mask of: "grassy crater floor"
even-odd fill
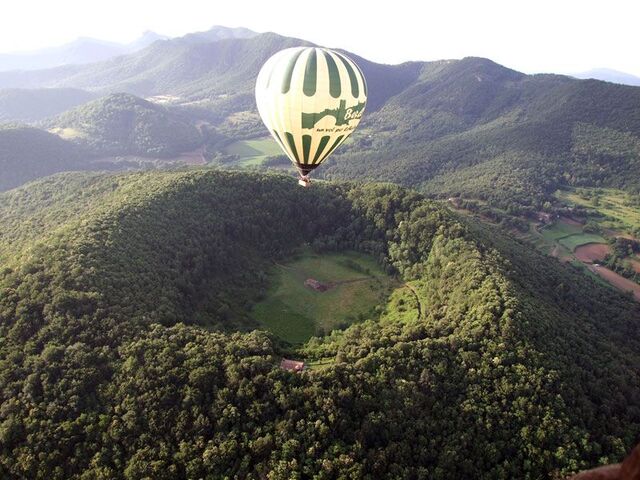
[[[265,299],[254,306],[252,313],[252,317],[282,339],[295,344],[304,342],[314,335],[324,335],[337,328],[342,328],[357,321],[378,316],[377,306],[385,304],[392,290],[399,286],[399,282],[386,274],[370,256],[355,252],[317,254],[305,249],[285,264],[277,264],[271,273],[272,277],[272,285]],[[319,291],[304,284],[307,279],[314,279],[330,287],[325,291]]]
[[[227,146],[223,151],[224,153],[238,156],[238,160],[233,162],[234,166],[259,166],[267,157],[271,156],[282,155],[282,151],[276,143],[270,136],[258,139],[246,140],[237,141]]]

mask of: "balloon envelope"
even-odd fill
[[[311,47],[298,47],[283,50],[277,53],[266,62],[259,73],[256,85],[256,103],[263,121],[277,142],[302,175],[306,175],[324,161],[353,131],[360,121],[366,104],[367,90],[365,79],[357,65],[343,54],[325,48]]]

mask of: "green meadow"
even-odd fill
[[[272,273],[272,286],[264,300],[253,307],[252,316],[267,329],[286,341],[293,343],[301,343],[315,335],[324,335],[335,329],[343,328],[352,323],[377,316],[375,307],[386,302],[387,298],[398,282],[384,273],[373,259],[366,255],[354,252],[315,254],[305,249],[288,263],[274,266]],[[310,278],[331,286],[327,291],[318,291],[305,285],[305,280]]]
[[[232,155],[238,155],[239,159],[235,165],[246,166],[259,166],[267,157],[271,156],[282,155],[282,151],[275,141],[269,136],[264,138],[238,141],[229,145],[224,149],[224,153]]]

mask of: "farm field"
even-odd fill
[[[571,235],[561,238],[558,240],[561,245],[573,252],[576,248],[586,244],[601,243],[605,244],[606,240],[602,236],[595,234],[581,233],[583,234],[577,234]]]
[[[582,234],[582,227],[578,225],[567,223],[561,220],[549,226],[541,229],[540,232],[546,240],[556,241],[562,238],[567,237],[571,235]]]
[[[575,249],[574,253],[576,257],[581,261],[588,263],[598,262],[604,260],[607,254],[611,253],[611,249],[608,244],[597,243],[588,244],[582,245]]]
[[[224,148],[224,153],[231,155],[238,155],[239,159],[234,165],[239,166],[259,166],[267,157],[271,156],[282,155],[282,151],[275,141],[270,137],[265,137],[260,139],[244,140],[235,142]]]
[[[582,226],[572,221],[561,219],[554,223],[539,230],[539,237],[537,240],[533,238],[535,245],[541,250],[548,254],[558,257],[574,253],[576,249],[584,245],[595,244],[606,244],[607,240],[600,235],[582,232]]]
[[[556,197],[568,204],[579,205],[594,210],[605,218],[593,218],[605,228],[617,229],[629,232],[635,229],[640,229],[640,206],[631,204],[628,194],[620,190],[601,188],[583,188],[579,190],[584,193],[582,194],[575,190],[560,190],[556,192]]]
[[[640,301],[640,285],[620,275],[605,267],[589,265],[586,267],[591,271],[597,274],[608,281],[611,284],[623,292],[630,292],[637,301]]]
[[[581,225],[570,219],[561,218],[553,224],[537,230],[533,223],[529,233],[519,237],[530,242],[539,250],[564,262],[569,262],[583,270],[587,274],[601,282],[623,291],[632,291],[635,299],[640,301],[640,286],[611,270],[601,266],[594,265],[604,259],[611,249],[605,238],[597,234],[583,233]]]
[[[589,221],[599,224],[602,230],[602,235],[583,232],[584,225],[576,220],[568,217],[560,217],[551,224],[543,225],[536,222],[529,222],[529,230],[525,232],[513,230],[512,235],[529,243],[540,252],[553,257],[564,263],[570,263],[600,283],[624,291],[632,291],[635,299],[640,301],[640,285],[599,264],[612,251],[607,238],[618,235],[630,237],[629,233],[640,228],[640,207],[635,207],[629,204],[630,200],[625,192],[612,189],[582,189],[580,191],[597,190],[599,198],[598,203],[605,209],[596,211],[590,200],[573,191],[559,191],[555,194],[567,203],[579,204],[590,208],[594,215],[589,215]],[[637,272],[640,272],[640,257],[623,260],[623,264]],[[456,208],[457,211],[473,215],[473,214]],[[484,220],[481,215],[474,215]]]
[[[309,250],[305,250],[286,265],[275,265],[273,272],[273,285],[266,298],[255,306],[252,312],[253,318],[261,323],[270,331],[290,343],[300,343],[315,335],[325,334],[337,328],[342,328],[357,321],[376,316],[375,307],[385,302],[394,287],[398,286],[399,282],[386,275],[371,257],[355,252],[348,252],[316,255]],[[305,281],[311,278],[331,287],[324,291],[319,291],[305,285]]]

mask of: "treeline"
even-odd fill
[[[196,171],[116,175],[63,175],[2,195],[0,250],[0,440],[0,474],[7,478],[157,478],[544,478],[619,459],[635,441],[640,423],[638,305],[482,225],[463,223],[445,209],[415,193],[390,185],[356,185],[315,182],[313,189],[298,189],[289,177]],[[296,352],[273,336],[256,330],[249,309],[267,286],[266,268],[305,241],[321,249],[354,248],[376,256],[384,267],[412,283],[422,310],[422,317],[399,316],[387,305],[384,322],[372,319],[309,342]],[[277,368],[284,352],[308,359],[334,360],[328,368],[295,374]]]
[[[640,284],[640,272],[630,264],[628,259],[634,257],[634,255],[640,254],[640,242],[634,239],[622,237],[616,237],[610,240],[613,252],[607,256],[603,262],[609,268],[623,276]],[[636,260],[630,260],[636,262],[640,267],[640,261]]]

